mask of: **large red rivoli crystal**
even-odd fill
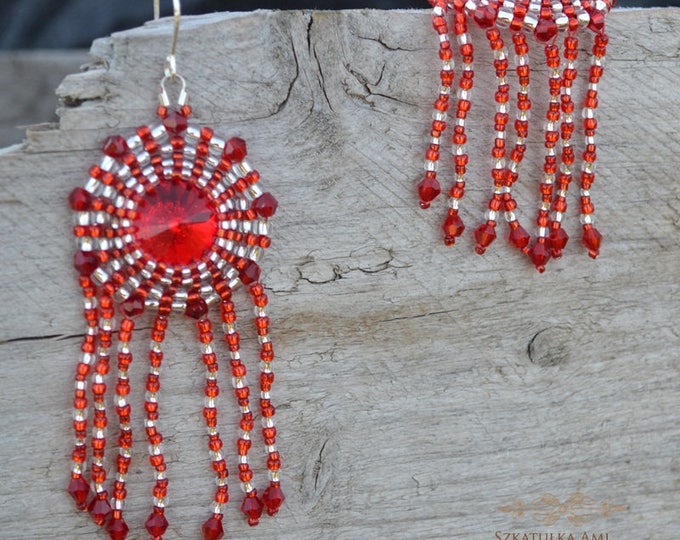
[[[157,260],[172,265],[182,266],[198,260],[211,247],[218,228],[216,213],[207,198],[196,187],[184,182],[162,181],[151,192],[147,193],[139,208],[138,215],[134,222],[136,229],[135,237],[143,250],[150,256]]]

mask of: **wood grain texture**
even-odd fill
[[[610,17],[611,46],[601,92],[598,180],[593,193],[604,244],[598,261],[590,260],[575,239],[542,276],[500,239],[481,257],[474,255],[468,233],[454,248],[444,248],[438,236],[444,201],[425,212],[418,209],[413,187],[419,176],[437,76],[436,43],[427,11],[265,12],[185,18],[178,48],[179,70],[186,77],[196,120],[225,136],[240,135],[248,141],[252,162],[280,202],[271,245],[264,262],[278,362],[275,390],[287,502],[279,515],[250,530],[238,511],[238,487],[226,512],[227,537],[292,539],[425,538],[494,539],[497,531],[560,531],[608,533],[609,540],[671,538],[680,534],[680,429],[678,425],[680,378],[680,186],[676,178],[680,163],[677,130],[680,120],[680,10],[615,11]],[[126,133],[152,118],[162,60],[169,45],[170,23],[165,20],[94,42],[90,70],[66,78],[57,91],[62,98],[59,129],[29,129],[26,143],[0,152],[0,226],[4,232],[0,287],[0,434],[0,539],[106,538],[85,515],[77,513],[65,493],[69,465],[72,380],[82,328],[65,197],[98,158],[98,143],[109,133]],[[208,514],[212,485],[201,413],[203,371],[190,322],[174,316],[169,329],[161,399],[161,422],[170,476],[169,538],[195,538]],[[481,33],[473,32],[478,51],[474,108],[470,122],[471,175],[462,215],[471,231],[479,221],[490,184],[487,179],[492,71]],[[137,356],[131,372],[137,439],[129,487],[127,519],[137,540],[150,507],[151,472],[145,456],[141,419],[145,330],[136,333]],[[563,517],[550,526],[529,512],[517,516],[500,509],[550,493],[562,502],[577,491],[621,508],[577,526]],[[534,212],[533,181],[541,165],[540,141],[528,149],[520,204],[525,216]],[[236,412],[225,375],[220,405],[223,437],[233,441]],[[245,323],[241,328],[249,365],[254,368],[254,331]],[[261,445],[251,453],[262,483]],[[565,228],[576,237],[578,219],[570,212]]]
[[[57,106],[56,87],[67,74],[78,71],[80,65],[87,61],[87,51],[82,50],[68,51],[0,51],[0,114],[0,148],[22,141],[27,125],[43,122],[54,122],[56,118],[55,110]]]

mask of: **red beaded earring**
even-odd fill
[[[437,171],[442,136],[447,126],[447,114],[454,77],[454,55],[449,36],[448,12],[453,12],[453,33],[457,40],[462,69],[459,79],[453,130],[454,182],[449,192],[449,209],[443,225],[445,245],[452,246],[465,228],[459,213],[459,205],[465,191],[468,156],[466,149],[466,118],[471,106],[471,92],[473,85],[473,47],[468,29],[470,19],[483,29],[493,54],[497,88],[495,94],[494,137],[491,152],[493,163],[491,174],[493,188],[484,222],[474,232],[477,253],[482,254],[495,239],[497,221],[501,211],[509,224],[509,242],[528,255],[540,273],[550,258],[560,257],[569,237],[562,227],[562,219],[567,207],[566,195],[574,173],[575,156],[572,136],[575,129],[574,114],[576,109],[572,96],[572,87],[577,75],[578,33],[584,26],[594,33],[591,62],[582,113],[585,142],[580,167],[582,242],[593,259],[599,254],[601,236],[593,224],[594,207],[590,197],[590,189],[595,179],[596,146],[595,141],[598,83],[602,75],[608,37],[605,32],[605,17],[615,0],[453,0],[433,0],[432,23],[439,37],[439,56],[442,62],[440,91],[434,106],[430,143],[425,156],[425,178],[417,185],[421,208],[428,208],[441,191]],[[545,115],[543,174],[539,182],[540,202],[537,219],[537,234],[533,243],[529,233],[519,224],[512,189],[519,176],[520,165],[524,157],[529,128],[529,113],[533,106],[529,94],[530,74],[528,34],[532,33],[535,41],[543,44],[548,74],[549,101]],[[510,121],[510,90],[508,53],[503,36],[502,29],[508,29],[515,54],[514,68],[517,81],[517,94],[514,127],[515,144],[509,152],[506,146],[507,128]],[[560,31],[565,34],[561,51],[557,41]]]
[[[180,17],[179,0],[174,0],[175,32],[160,91],[159,124],[139,127],[131,137],[111,136],[104,142],[102,162],[91,168],[84,188],[76,188],[68,198],[75,215],[74,232],[78,248],[74,261],[84,299],[84,315],[87,327],[76,372],[73,423],[75,437],[69,491],[79,509],[88,511],[96,523],[104,526],[112,540],[123,540],[129,531],[123,513],[132,444],[129,369],[132,359],[130,344],[136,317],[147,311],[155,312],[151,336],[145,403],[145,428],[154,474],[153,509],[144,526],[152,538],[161,539],[169,523],[164,514],[168,484],[158,409],[163,343],[171,312],[181,312],[196,321],[200,354],[206,369],[204,415],[208,432],[208,444],[217,485],[211,515],[202,527],[203,540],[216,540],[223,536],[222,507],[228,500],[227,465],[217,424],[218,348],[214,343],[208,307],[218,304],[222,320],[234,392],[241,412],[236,450],[238,457],[238,476],[245,494],[241,507],[251,525],[256,525],[264,509],[273,516],[284,501],[279,479],[280,457],[275,445],[274,408],[270,400],[274,354],[269,332],[268,303],[257,262],[264,248],[270,245],[268,220],[275,212],[278,204],[271,194],[262,192],[258,184],[259,174],[246,162],[246,144],[241,138],[219,139],[211,128],[191,126],[184,79],[176,72],[174,52]],[[270,481],[261,496],[254,486],[248,459],[254,420],[245,365],[241,360],[232,291],[241,285],[246,286],[253,305],[260,346],[260,413]],[[107,489],[107,378],[116,335],[117,339],[117,372],[114,402],[118,422],[116,468],[112,490]],[[173,107],[165,85],[178,85],[179,97]],[[89,402],[94,414],[88,422]],[[120,318],[117,331],[113,320]],[[86,473],[89,458],[89,481]]]

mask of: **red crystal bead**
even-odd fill
[[[202,532],[203,540],[219,540],[224,536],[224,532],[222,523],[222,519],[217,519],[214,515],[202,525]]]
[[[153,511],[146,520],[145,525],[146,529],[152,538],[160,537],[164,534],[168,526],[168,522],[163,513],[160,513],[156,511]]]
[[[520,225],[515,226],[517,227],[512,228],[509,237],[509,242],[514,246],[524,252],[528,252],[528,246],[530,239],[530,234]]]
[[[96,525],[103,525],[109,517],[111,513],[111,507],[106,497],[102,498],[95,496],[87,507],[87,509]]]
[[[98,257],[92,252],[84,252],[80,251],[75,253],[74,258],[74,266],[78,271],[80,275],[89,276],[97,269],[99,262]]]
[[[493,26],[496,19],[496,11],[490,4],[485,6],[480,6],[475,9],[473,16],[473,18],[479,27],[483,29],[491,28]]]
[[[585,225],[582,240],[582,244],[589,250],[589,254],[592,258],[596,258],[599,254],[602,237],[602,235],[592,226]]]
[[[258,281],[261,273],[260,267],[253,260],[248,260],[243,268],[240,272],[239,276],[242,283],[246,285],[253,283]]]
[[[200,319],[208,313],[208,306],[205,300],[201,296],[197,296],[188,299],[186,304],[185,313],[186,316],[196,319]]]
[[[569,237],[566,231],[560,227],[559,229],[553,229],[549,232],[548,241],[552,257],[557,258],[561,257],[562,251],[566,246],[569,239]]]
[[[484,223],[478,227],[474,234],[477,244],[475,248],[476,252],[481,255],[485,252],[487,247],[495,240],[496,234],[495,227],[488,223]]]
[[[163,118],[162,122],[168,132],[175,134],[179,134],[183,132],[187,129],[188,125],[188,121],[186,116],[178,112],[171,112],[164,118]]]
[[[451,246],[455,243],[455,239],[463,233],[465,226],[458,213],[452,212],[447,217],[442,227],[445,235],[444,241],[447,246]]]
[[[223,156],[232,162],[239,162],[243,160],[247,155],[247,151],[246,142],[242,139],[237,137],[233,137],[226,142],[224,147]]]
[[[90,208],[92,201],[92,196],[89,192],[84,189],[79,187],[74,189],[69,196],[68,200],[71,208],[75,211],[86,211]]]
[[[558,32],[558,28],[556,23],[551,19],[541,18],[538,22],[536,27],[534,30],[534,34],[537,40],[540,42],[546,43],[556,36]]]
[[[529,251],[529,255],[532,261],[539,273],[543,273],[545,270],[545,264],[549,261],[550,257],[550,253],[544,242],[536,242]]]
[[[601,12],[594,12],[590,14],[590,19],[588,27],[592,32],[598,33],[604,28],[605,22],[605,15]]]
[[[241,511],[247,516],[249,525],[254,526],[258,524],[264,508],[263,502],[255,495],[250,495],[250,494],[245,497],[241,506]]]
[[[278,207],[278,203],[271,193],[266,192],[259,197],[253,201],[252,208],[256,213],[262,217],[268,218],[274,215]]]
[[[199,259],[211,247],[218,228],[216,213],[205,196],[195,187],[185,182],[163,181],[146,195],[140,206],[140,210],[134,221],[136,228],[135,236],[142,249],[153,258],[171,265],[186,265]]]
[[[122,136],[118,135],[114,135],[107,138],[102,145],[102,152],[108,156],[115,158],[119,158],[123,156],[129,149],[126,141]]]
[[[88,482],[82,477],[78,477],[76,478],[72,478],[67,489],[68,492],[74,500],[78,509],[83,511],[87,506],[87,500],[90,493],[90,487]]]
[[[285,497],[281,489],[277,483],[273,483],[265,489],[262,496],[262,500],[266,507],[268,515],[272,516],[276,514],[285,500]]]
[[[122,517],[118,518],[113,517],[106,526],[106,530],[111,540],[124,540],[128,534],[129,528],[128,526]]]
[[[125,300],[122,304],[122,309],[126,316],[130,317],[134,317],[140,315],[144,312],[145,308],[145,300],[142,296],[138,294],[134,294]]]
[[[424,209],[428,208],[430,206],[430,202],[434,200],[441,192],[440,184],[436,178],[426,177],[417,186],[420,199],[420,207]]]

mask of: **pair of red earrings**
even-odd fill
[[[103,143],[101,163],[91,168],[84,187],[75,189],[68,198],[75,217],[74,233],[78,248],[74,260],[82,293],[86,330],[76,371],[73,419],[75,438],[68,491],[79,509],[88,511],[95,523],[104,526],[111,540],[123,540],[130,530],[123,516],[127,476],[131,462],[133,438],[128,370],[133,359],[131,341],[136,319],[145,312],[154,312],[145,387],[145,434],[149,447],[149,461],[154,471],[153,508],[144,526],[152,539],[161,539],[169,525],[164,513],[169,483],[159,422],[159,398],[163,345],[171,313],[179,312],[195,320],[198,342],[197,353],[205,364],[204,416],[208,434],[208,448],[216,484],[210,515],[201,528],[203,540],[217,540],[224,535],[223,507],[229,499],[227,459],[217,422],[218,368],[220,363],[209,313],[211,305],[219,306],[234,394],[240,411],[239,434],[235,444],[238,478],[245,495],[240,506],[250,525],[256,525],[264,511],[274,516],[285,499],[280,486],[280,457],[276,447],[275,409],[271,402],[274,351],[269,333],[268,298],[260,281],[259,257],[270,244],[269,221],[277,209],[277,200],[259,187],[259,173],[248,164],[246,144],[241,138],[221,139],[208,127],[191,126],[184,79],[176,72],[174,53],[180,18],[179,0],[174,0],[175,28],[172,47],[161,84],[159,124],[140,126],[130,137],[112,136]],[[240,286],[246,287],[252,304],[260,349],[259,400],[260,430],[266,451],[269,483],[261,493],[256,489],[249,460],[256,414],[251,408],[251,395],[241,354],[232,292]],[[113,411],[118,422],[114,481],[107,479],[107,449],[111,443],[106,431]],[[172,104],[165,85],[175,85],[180,95]],[[114,357],[117,371],[113,382],[109,380]],[[107,398],[107,388],[114,388],[113,400]]]
[[[472,106],[474,48],[468,29],[470,21],[482,28],[494,57],[493,64],[497,86],[495,94],[494,136],[491,148],[492,166],[490,174],[493,187],[484,221],[474,232],[477,253],[482,254],[497,237],[496,227],[501,213],[509,225],[509,243],[528,255],[539,272],[544,272],[547,261],[561,256],[569,238],[561,224],[567,208],[567,190],[577,172],[573,136],[576,129],[576,107],[571,90],[577,76],[576,63],[579,45],[578,36],[585,28],[594,34],[591,61],[582,112],[582,130],[584,142],[580,166],[580,216],[582,227],[582,243],[594,259],[599,253],[602,235],[595,229],[590,189],[595,179],[598,84],[602,75],[608,37],[605,31],[605,17],[615,0],[433,0],[432,24],[439,37],[439,56],[442,62],[440,74],[441,86],[434,107],[430,141],[425,157],[425,176],[417,186],[421,208],[428,208],[441,191],[437,173],[443,134],[447,127],[447,111],[454,109],[452,144],[454,178],[449,191],[449,209],[442,225],[444,244],[452,246],[465,228],[458,211],[465,191],[468,165],[466,119]],[[534,109],[529,92],[531,73],[529,58],[529,42],[534,40],[543,45],[548,77],[549,100],[545,112],[543,172],[539,182],[540,200],[536,219],[537,231],[534,241],[518,220],[517,205],[512,190],[520,175],[520,167],[526,151],[530,110]],[[504,34],[509,34],[515,54],[514,69],[517,82],[514,128],[514,146],[507,143],[510,119],[510,62]],[[456,100],[451,97],[455,76],[454,52],[449,35],[449,12],[461,62]],[[562,50],[557,42],[559,34],[564,34]]]
[[[217,540],[223,536],[223,506],[229,500],[227,463],[217,423],[218,361],[209,306],[219,306],[234,394],[241,412],[236,446],[238,477],[245,494],[241,507],[251,525],[256,525],[264,511],[274,516],[283,502],[272,397],[274,351],[269,334],[268,299],[260,279],[259,258],[270,244],[269,221],[277,209],[275,197],[259,188],[259,173],[248,164],[246,143],[240,138],[220,139],[211,128],[191,125],[184,79],[176,72],[174,55],[180,17],[179,0],[174,0],[175,32],[161,87],[158,124],[139,127],[130,137],[112,136],[103,143],[101,163],[91,168],[84,187],[75,189],[68,198],[75,215],[74,233],[78,248],[74,261],[82,291],[86,330],[76,371],[73,422],[75,441],[68,490],[79,509],[87,510],[97,524],[105,526],[111,540],[123,540],[130,531],[123,514],[133,441],[128,370],[132,361],[131,342],[137,316],[154,311],[144,406],[150,465],[154,468],[153,509],[144,525],[152,539],[161,540],[169,524],[164,514],[169,483],[159,424],[159,393],[164,338],[173,311],[195,320],[199,353],[206,369],[203,412],[208,432],[208,447],[217,484],[210,515],[201,528],[203,540]],[[439,37],[440,89],[435,105],[423,180],[417,185],[421,208],[428,208],[441,191],[437,171],[442,137],[447,127],[447,112],[455,100],[453,127],[454,180],[449,192],[449,207],[443,226],[445,244],[453,245],[465,228],[458,209],[465,190],[468,161],[466,119],[472,105],[474,47],[468,29],[470,19],[483,28],[494,57],[496,83],[491,177],[493,188],[484,222],[475,230],[476,252],[483,254],[496,237],[496,226],[502,212],[510,228],[509,242],[528,255],[541,272],[550,258],[559,257],[569,239],[561,225],[576,158],[572,139],[576,126],[572,87],[577,75],[578,34],[584,26],[595,34],[582,114],[585,142],[580,169],[582,241],[593,258],[599,253],[601,236],[594,226],[590,189],[595,179],[595,143],[597,95],[608,39],[604,29],[604,16],[612,6],[612,0],[433,0],[432,23]],[[529,40],[543,42],[550,98],[545,114],[543,171],[535,241],[519,223],[512,189],[519,176],[529,130],[530,88]],[[255,487],[249,457],[255,422],[236,323],[233,290],[246,286],[254,311],[254,320],[260,346],[259,412],[270,482],[260,494]],[[514,46],[517,83],[513,147],[506,144],[510,112],[509,54],[501,31],[507,28]],[[107,479],[107,430],[111,407],[118,423],[114,481]],[[449,11],[461,61],[456,100],[450,98],[455,77],[452,45],[449,36]],[[179,84],[178,100],[172,104],[165,87]],[[108,379],[114,355],[117,372],[113,385]],[[561,52],[556,40],[561,31],[565,33]],[[113,400],[107,400],[107,386],[115,389]]]

